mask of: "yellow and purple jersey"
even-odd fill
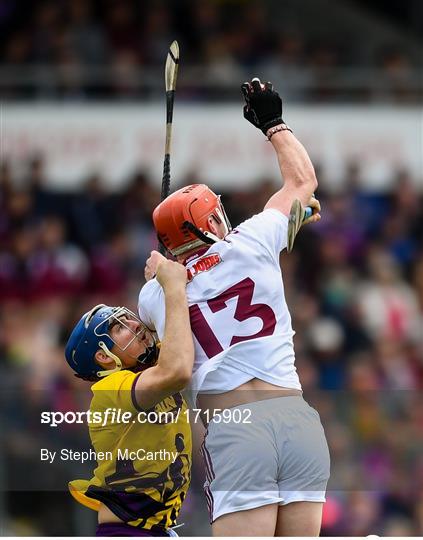
[[[136,527],[160,531],[174,525],[189,487],[192,449],[191,434],[185,401],[180,393],[169,396],[148,411],[139,408],[135,399],[135,383],[142,374],[124,370],[105,377],[92,386],[93,397],[90,405],[89,432],[98,463],[91,480],[74,480],[68,485],[71,493],[79,503],[98,511],[101,502],[124,522]]]

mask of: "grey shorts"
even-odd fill
[[[330,461],[328,448],[324,432],[318,413],[303,400],[302,396],[287,396],[244,404],[228,410],[242,411],[227,423],[213,417],[209,425],[202,447],[202,453],[205,465],[206,479],[204,486],[211,522],[225,514],[255,508],[274,503],[283,505],[299,501],[325,502],[325,493],[330,471]],[[239,421],[247,419],[252,423]],[[252,412],[246,414],[246,409]]]

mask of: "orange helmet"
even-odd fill
[[[225,236],[231,229],[231,227],[219,197],[204,184],[192,184],[177,191],[170,195],[156,207],[153,213],[153,221],[160,241],[175,257],[205,244],[212,244],[220,239],[209,231],[208,219],[212,215],[218,223],[224,223],[226,228]]]

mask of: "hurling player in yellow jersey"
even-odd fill
[[[181,264],[163,259],[157,270],[157,278],[163,288],[166,301],[166,327],[159,354],[154,337],[136,315],[127,309],[100,305],[84,315],[74,329],[68,341],[65,353],[66,359],[79,378],[95,381],[92,387],[93,396],[90,408],[89,430],[98,465],[91,480],[75,480],[69,484],[70,491],[78,502],[98,512],[97,536],[177,536],[172,530],[189,486],[191,459],[191,434],[184,400],[180,393],[191,378],[194,353],[185,288],[186,284],[186,270]]]

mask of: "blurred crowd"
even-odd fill
[[[380,534],[402,536],[423,534],[423,244],[422,197],[406,170],[391,171],[395,178],[392,191],[383,194],[366,191],[358,162],[346,164],[342,187],[333,192],[325,181],[325,170],[316,169],[320,182],[318,196],[322,204],[322,221],[299,232],[293,254],[281,256],[286,295],[293,319],[298,370],[306,399],[318,409],[329,441],[332,460],[332,473],[324,517],[323,535],[355,535]],[[76,379],[64,361],[63,346],[75,321],[96,302],[135,308],[146,257],[158,245],[151,223],[151,213],[161,194],[142,170],[135,173],[122,192],[108,192],[99,176],[87,178],[81,191],[65,193],[52,190],[45,182],[43,156],[33,156],[18,175],[14,163],[3,162],[0,173],[0,405],[2,428],[0,436],[0,476],[9,492],[3,502],[9,515],[9,534],[77,534],[75,521],[70,520],[75,504],[66,493],[66,482],[82,472],[59,468],[53,475],[40,465],[39,447],[87,446],[86,426],[68,426],[64,429],[40,431],[38,410],[84,410],[89,398],[89,384]],[[278,186],[273,180],[261,178],[250,191],[223,192],[223,202],[234,226],[261,209]],[[201,465],[196,460],[192,492],[186,501],[184,534],[209,534],[201,488]],[[47,491],[49,486],[62,492],[31,496],[38,488]]]
[[[331,18],[331,13],[323,14],[329,23],[323,27],[314,16],[304,17],[310,7],[308,2],[301,6],[274,1],[216,0],[201,1],[111,0],[104,2],[93,0],[47,0],[27,3],[20,0],[9,0],[1,3],[0,26],[4,40],[0,52],[0,68],[3,74],[1,88],[4,99],[134,99],[154,97],[162,92],[164,56],[171,41],[178,39],[181,47],[184,71],[178,84],[180,97],[191,99],[231,98],[239,81],[249,79],[255,73],[260,73],[280,87],[281,78],[291,100],[357,100],[362,101],[386,99],[390,101],[415,102],[421,99],[421,85],[418,44],[408,49],[403,42],[412,38],[412,33],[398,26],[394,34],[402,39],[383,37],[376,39],[379,29],[375,24],[370,33],[357,23],[358,17],[350,16],[352,27],[348,33]],[[366,40],[357,37],[367,31]]]

